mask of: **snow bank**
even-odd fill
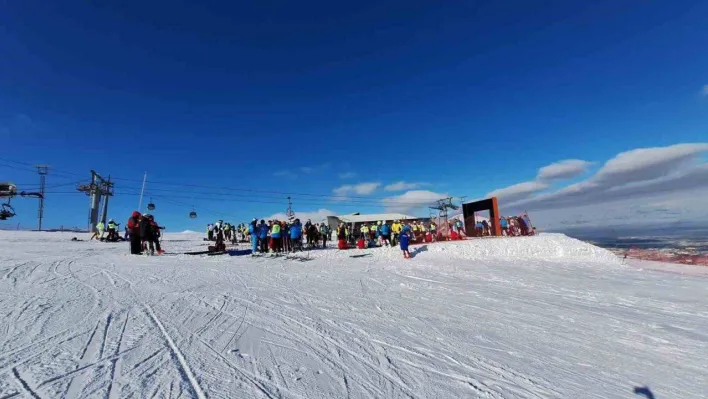
[[[527,237],[470,239],[463,241],[431,243],[411,246],[411,251],[418,260],[428,260],[433,261],[451,259],[474,261],[485,260],[502,260],[512,262],[528,262],[537,261],[592,264],[617,265],[621,264],[620,260],[611,252],[607,250],[562,234],[542,234],[538,236]],[[323,257],[335,259],[344,259],[358,253],[365,253],[374,258],[392,260],[397,260],[402,257],[398,248],[377,248],[375,249],[317,252],[312,253],[312,257]]]

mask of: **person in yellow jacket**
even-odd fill
[[[434,221],[431,220],[429,228],[432,236],[432,240],[433,242],[436,241],[437,233],[437,227]]]
[[[399,220],[395,220],[391,227],[392,235],[392,240],[391,244],[392,246],[396,246],[398,242],[398,237],[402,230],[402,225]]]
[[[369,228],[366,224],[362,224],[361,229],[360,227],[361,238],[362,238],[366,241],[368,241],[369,235]]]
[[[99,240],[103,238],[105,226],[102,220],[95,226],[95,230],[94,233],[90,239],[91,241],[95,238]]]

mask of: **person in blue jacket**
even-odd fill
[[[400,248],[403,252],[404,258],[411,258],[411,256],[408,250],[410,238],[410,229],[408,229],[404,228],[400,234],[399,237],[399,242]]]
[[[258,231],[257,223],[257,219],[254,218],[252,222],[248,225],[248,230],[250,234],[252,247],[252,255],[255,256],[257,252],[258,248],[258,242],[257,229]]]
[[[501,217],[500,220],[500,226],[502,230],[502,234],[506,236],[508,236],[508,221],[505,217]]]
[[[299,219],[295,219],[294,223],[290,227],[290,237],[292,244],[293,251],[302,249],[302,225]]]
[[[381,235],[384,245],[389,246],[391,245],[391,226],[385,222],[384,222],[381,227]]]
[[[260,220],[260,224],[258,225],[257,234],[259,240],[260,248],[260,253],[267,253],[268,249],[268,236],[269,228],[267,224],[266,224],[264,220]]]

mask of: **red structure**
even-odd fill
[[[475,212],[485,211],[489,211],[490,218],[489,222],[491,226],[490,232],[492,236],[501,236],[502,232],[500,224],[500,214],[499,214],[497,197],[493,197],[491,198],[463,204],[463,214],[465,222],[465,228],[468,235],[475,230],[475,226],[476,222],[475,217]]]

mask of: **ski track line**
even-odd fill
[[[278,372],[282,381],[288,391],[290,390],[290,389],[285,378],[284,377],[280,368],[280,365],[275,356],[270,345],[267,345],[269,352]]]
[[[285,314],[242,298],[230,297],[237,300],[246,302],[269,311],[282,318],[289,320],[315,335],[320,336],[325,341],[342,350],[355,359],[359,360],[361,364],[367,366],[385,378],[390,382],[397,387],[410,398],[418,398],[414,391],[379,367],[371,363],[361,356],[355,353],[354,351],[347,348],[341,343],[309,326]]]
[[[196,334],[200,335],[205,332],[209,327],[223,312],[223,310],[227,303],[227,299],[228,298],[224,297],[223,302],[221,306],[217,311],[217,313],[210,318],[204,325],[195,331]],[[212,305],[211,306],[212,308],[216,308]],[[207,302],[203,300],[202,300],[202,302]]]
[[[146,304],[144,304],[146,312],[161,332],[166,340],[172,352],[179,362],[183,371],[187,376],[197,398],[202,399],[206,399],[206,397],[198,383],[191,369],[187,363],[184,357],[162,324],[159,320],[150,306]]]
[[[35,399],[41,399],[41,397],[30,388],[26,381],[21,378],[17,369],[13,367],[12,372],[13,375],[17,381],[26,392]]]
[[[119,358],[115,357],[120,351],[120,348],[123,341],[123,337],[125,332],[129,317],[129,310],[125,316],[125,320],[122,327],[118,340],[118,344],[116,350],[114,354],[114,358],[111,362],[111,366],[109,378],[109,385],[106,397],[108,399],[112,398],[112,388],[114,384],[115,380],[115,376],[117,365]]]
[[[109,357],[100,359],[94,362],[80,367],[65,373],[56,376],[42,382],[37,387],[41,387],[54,382],[60,380],[67,378],[72,377],[76,374],[81,372],[87,369],[104,364],[104,363],[112,361],[121,357],[125,354],[132,351],[138,347],[132,347]]]

